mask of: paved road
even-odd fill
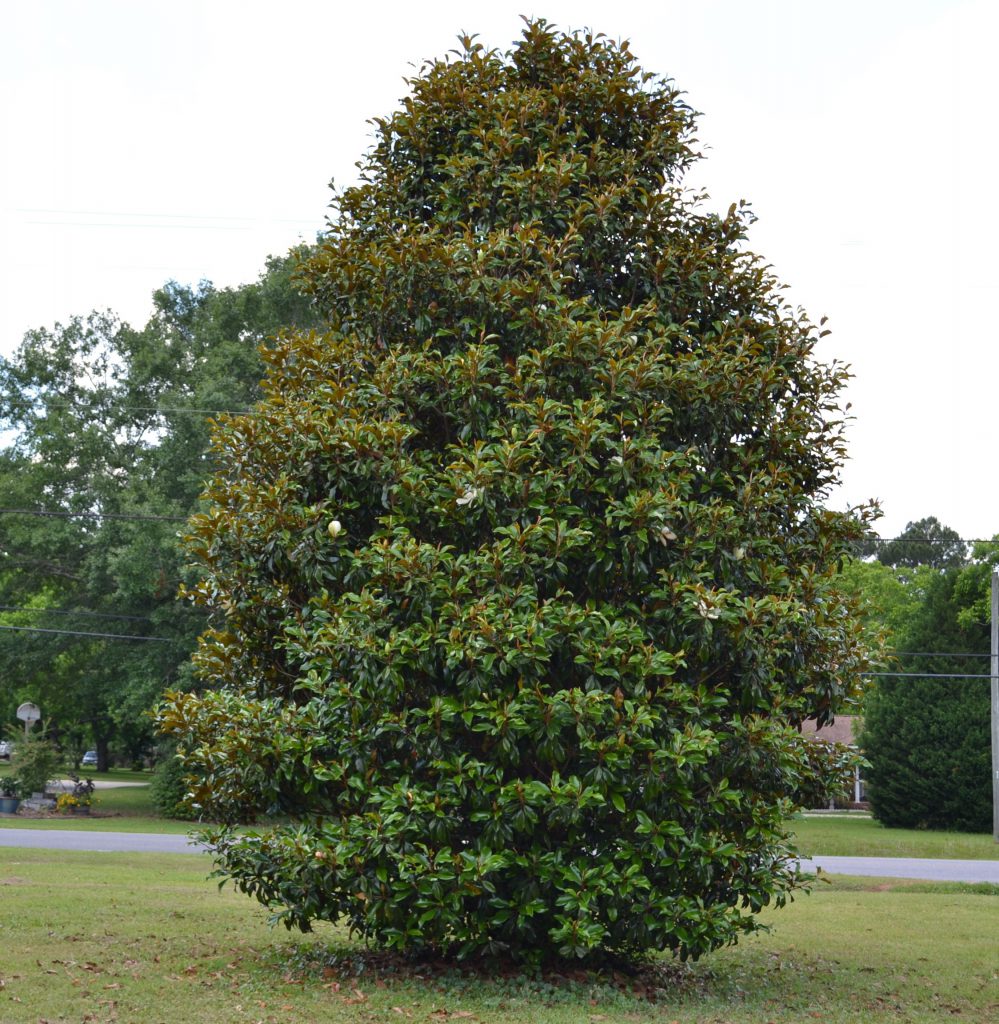
[[[185,835],[145,833],[104,832],[80,830],[12,828],[0,828],[0,847],[21,847],[100,852],[134,852],[195,853],[202,852],[203,848],[194,843]]]
[[[979,860],[855,857],[833,856],[818,856],[802,862],[803,869],[811,871],[818,867],[831,874],[924,879],[938,881],[987,882],[999,884],[999,860]]]
[[[103,852],[134,852],[199,853],[204,849],[182,835],[11,828],[0,828],[0,847],[22,847]],[[876,877],[892,877],[965,882],[988,882],[999,884],[999,860],[943,860],[904,858],[867,858],[820,856],[802,861],[802,867],[809,872],[818,867],[829,873]]]

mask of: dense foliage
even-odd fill
[[[163,750],[157,761],[150,786],[150,793],[153,805],[159,814],[168,818],[186,820],[191,820],[194,816],[186,798],[188,789],[187,774],[181,759],[176,754],[176,750]]]
[[[913,569],[923,565],[939,569],[958,568],[964,564],[968,555],[967,546],[956,531],[940,522],[934,515],[915,521],[910,521],[900,536],[875,544],[873,552],[881,564],[896,568]]]
[[[695,957],[752,930],[762,906],[783,903],[797,879],[783,822],[797,795],[810,800],[839,784],[837,753],[803,741],[796,726],[809,715],[826,722],[849,698],[866,663],[858,629],[835,585],[835,565],[863,530],[857,518],[821,507],[844,454],[835,403],[845,372],[813,358],[819,330],[784,302],[768,266],[744,247],[750,213],[740,205],[718,217],[681,181],[695,160],[693,115],[671,83],[641,71],[626,47],[598,37],[559,34],[537,21],[508,53],[488,51],[467,37],[452,59],[426,64],[399,111],[380,121],[358,185],[338,195],[328,235],[305,275],[329,319],[326,333],[286,332],[267,355],[265,397],[251,416],[227,418],[216,435],[219,466],[190,542],[205,576],[192,595],[227,621],[204,637],[198,663],[210,692],[173,695],[160,724],[184,746],[200,811],[231,821],[272,810],[292,821],[248,836],[225,828],[212,837],[220,870],[295,926],[336,919],[376,942],[410,950],[541,958],[670,949]]]
[[[246,409],[258,396],[263,369],[257,346],[280,325],[312,323],[312,305],[291,284],[296,258],[273,260],[258,281],[234,290],[168,284],[154,295],[155,315],[140,330],[100,312],[26,335],[16,353],[0,362],[0,574],[0,723],[14,723],[14,709],[23,699],[39,703],[51,734],[76,758],[93,744],[105,769],[112,747],[124,759],[137,760],[150,745],[152,725],[147,712],[167,687],[191,678],[184,670],[206,621],[204,613],[176,600],[185,559],[177,539],[212,469],[207,419],[214,410]],[[125,641],[128,635],[156,637],[153,641]]]
[[[56,778],[62,765],[57,750],[46,737],[36,734],[31,734],[19,742],[12,763],[13,773],[17,780],[22,797],[28,797],[45,791],[50,781]]]
[[[917,604],[909,610],[894,639],[900,653],[889,670],[936,677],[882,677],[866,699],[862,743],[869,765],[865,773],[873,814],[888,826],[989,831],[992,823],[989,681],[985,678],[970,679],[963,676],[989,673],[989,629],[991,570],[999,558],[995,544],[979,544],[964,566],[923,570],[909,584],[918,580]]]

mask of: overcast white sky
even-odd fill
[[[416,62],[448,51],[462,28],[503,49],[519,34],[521,12],[629,39],[644,68],[673,77],[702,115],[699,135],[708,152],[689,182],[706,186],[719,209],[740,198],[751,200],[760,219],[751,240],[814,318],[828,314],[833,331],[819,354],[853,364],[851,457],[832,503],[836,508],[879,496],[885,512],[879,531],[890,537],[909,521],[932,513],[970,539],[999,533],[999,483],[993,446],[999,349],[993,318],[999,296],[999,206],[995,190],[999,88],[994,69],[999,7],[993,0],[658,0],[654,3],[500,0],[485,5],[449,2],[354,4],[315,0],[143,0],[38,0],[5,6],[0,45],[0,353],[11,353],[24,331],[100,307],[144,323],[153,290],[168,279],[234,285],[256,278],[266,257],[314,234],[323,223],[330,179],[346,185],[369,138],[367,118],[394,110]]]

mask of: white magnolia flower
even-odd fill
[[[471,487],[464,490],[461,495],[457,498],[456,503],[459,506],[466,506],[472,503],[481,493],[479,489],[474,487]]]
[[[343,529],[341,522],[338,520],[332,520],[328,526],[328,534],[335,540],[342,531]]]
[[[660,528],[659,536],[663,543],[666,543],[677,540],[677,535],[667,526],[665,525]]]
[[[741,561],[745,557],[746,551],[746,547],[741,545],[736,547],[732,553],[733,557],[736,561]]]
[[[698,599],[697,609],[700,615],[706,619],[713,620],[719,618],[720,612],[717,608],[710,605],[703,599]]]

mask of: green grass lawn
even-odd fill
[[[989,834],[976,834],[898,829],[889,829],[867,816],[830,816],[794,818],[792,826],[803,855],[939,858],[946,859],[999,859],[999,846]]]
[[[143,784],[95,790],[95,800],[90,817],[80,817],[62,814],[52,814],[42,817],[28,817],[20,814],[15,817],[0,817],[0,828],[85,829],[100,831],[119,831],[182,834],[190,830],[192,824],[163,818],[158,815],[153,805],[149,785],[151,774],[116,769],[110,772],[84,776],[111,783],[138,782]]]
[[[406,979],[364,963],[360,948],[344,958],[344,935],[327,926],[308,938],[268,928],[264,911],[254,902],[206,879],[207,860],[188,856],[94,854],[0,848],[0,888],[5,924],[17,930],[17,941],[5,944],[0,972],[0,1019],[6,1023],[66,1020],[146,1024],[205,1024],[403,1021],[442,1022],[450,1018],[481,1022],[547,1024],[656,1021],[665,1024],[788,1024],[818,1020],[833,1024],[957,1019],[982,1024],[996,1020],[999,1009],[999,955],[994,937],[999,901],[996,887],[943,886],[892,880],[838,879],[766,918],[774,929],[677,971],[668,987],[636,993],[626,977],[555,979],[490,976],[485,978],[430,971]],[[325,968],[331,944],[339,949],[347,968]]]
[[[97,781],[116,782],[130,782],[149,783],[152,778],[152,772],[120,768],[114,768],[106,772],[97,772],[89,769],[81,768],[77,773],[83,778],[90,778]],[[13,769],[10,762],[0,762],[0,778],[12,773]],[[67,777],[73,769],[64,766],[60,773],[63,777]]]
[[[0,816],[0,828],[77,829],[155,833],[184,834],[196,826],[189,822],[167,819],[159,816],[153,804],[150,787],[151,773],[119,769],[115,769],[106,773],[86,773],[80,776],[111,783],[141,783],[94,791],[95,800],[90,817],[81,817],[55,813],[40,817],[30,817],[20,814],[15,817]],[[0,777],[7,773],[0,766]]]

